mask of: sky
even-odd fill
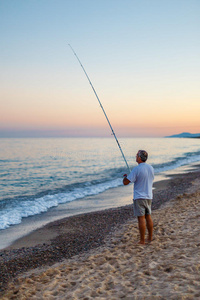
[[[0,0],[0,37],[1,41],[0,54],[0,137],[98,136],[110,137],[111,131],[95,95],[80,65],[68,44],[72,46],[82,63],[93,85],[117,136],[126,137],[160,137],[183,132],[200,133],[200,59],[200,0],[192,0],[75,0]]]

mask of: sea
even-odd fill
[[[8,227],[15,230],[11,232],[17,232],[20,224],[24,222],[23,235],[43,224],[42,220],[49,222],[67,216],[121,205],[121,203],[114,200],[115,190],[121,188],[123,175],[129,172],[114,137],[106,138],[0,138],[0,249],[11,241],[10,240],[3,243],[1,237],[4,231],[10,234]],[[200,139],[184,138],[120,138],[119,142],[128,163],[130,169],[137,165],[135,159],[136,154],[139,149],[144,149],[150,154],[147,162],[153,166],[155,171],[155,181],[161,180],[171,173],[179,173],[200,162]],[[132,202],[132,189],[129,197]],[[32,226],[28,226],[31,222]]]

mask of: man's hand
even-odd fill
[[[130,182],[127,178],[127,174],[125,174],[123,175],[124,179],[123,177],[123,183],[124,185],[128,185]]]

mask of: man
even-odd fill
[[[148,242],[152,242],[153,228],[153,222],[151,216],[152,192],[152,188],[154,176],[154,171],[153,167],[146,163],[148,157],[148,153],[143,150],[139,150],[136,156],[136,161],[138,164],[131,172],[128,176],[124,174],[123,185],[127,185],[132,182],[134,183],[134,199],[133,203],[134,207],[134,215],[138,217],[138,222],[140,235],[140,239],[139,244],[145,244],[145,232],[147,226],[148,234]]]

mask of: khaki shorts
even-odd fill
[[[138,216],[151,215],[151,208],[152,200],[148,199],[137,199],[133,201],[134,213],[135,216]]]

